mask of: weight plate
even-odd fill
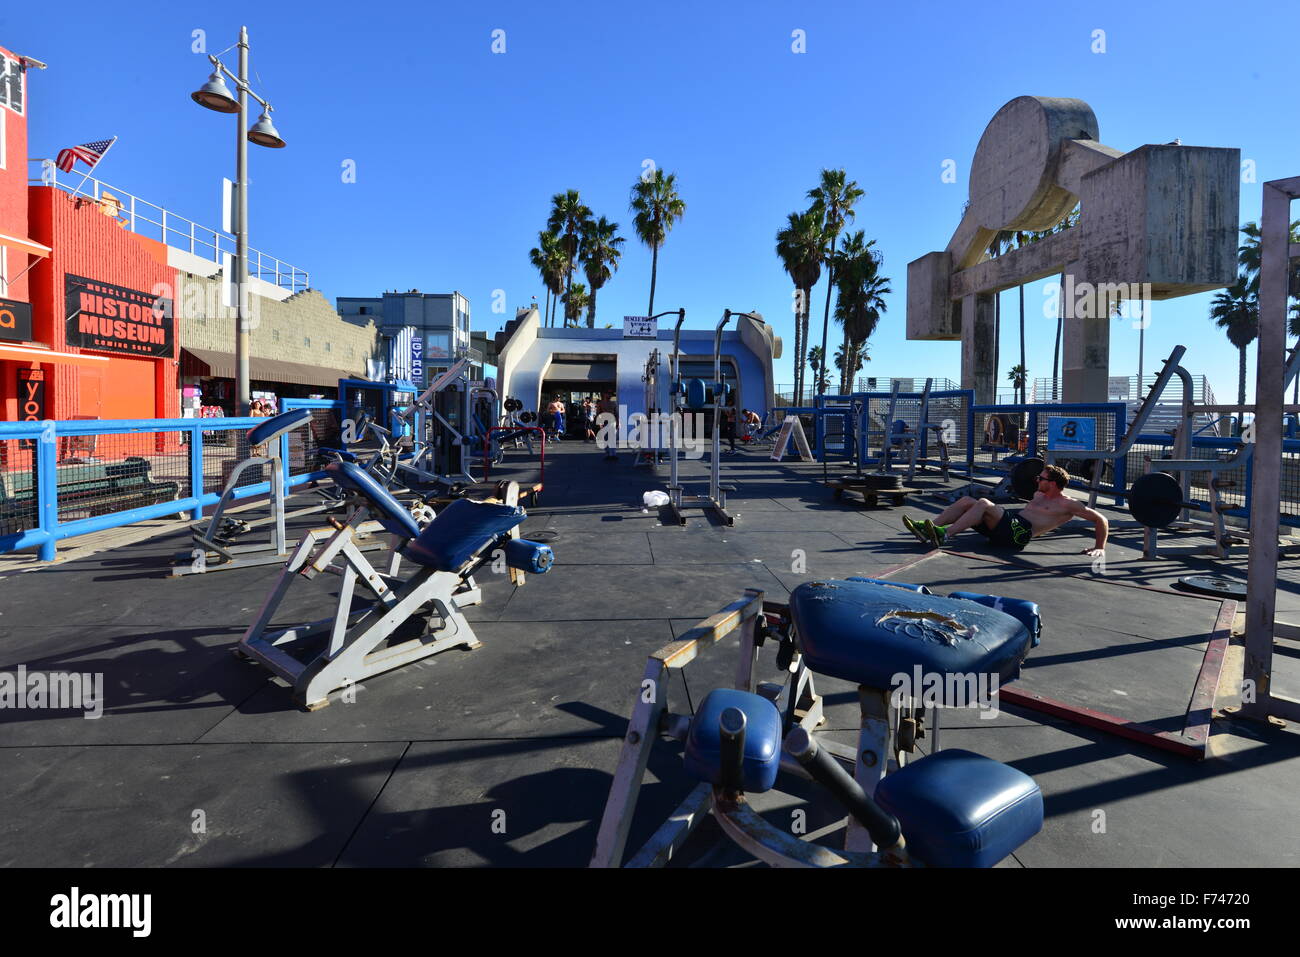
[[[1182,490],[1176,478],[1167,473],[1153,472],[1141,476],[1134,481],[1129,497],[1129,507],[1133,518],[1146,527],[1161,528],[1168,526],[1177,518],[1182,508]]]
[[[534,413],[530,411],[521,412],[518,417],[520,422],[526,424],[531,424],[536,418]]]
[[[1039,488],[1037,478],[1045,464],[1044,460],[1037,458],[1028,458],[1017,464],[1013,469],[1011,475],[1011,485],[1013,493],[1019,498],[1025,500],[1031,500]]]
[[[522,401],[515,398],[507,398],[504,403],[505,410],[509,412],[515,412],[522,409]]]
[[[1244,599],[1247,594],[1246,583],[1238,579],[1234,579],[1221,576],[1207,575],[1184,576],[1178,580],[1179,584],[1191,590],[1219,596]]]

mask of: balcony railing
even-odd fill
[[[34,177],[29,173],[29,184],[56,187],[72,195],[85,197],[106,209],[117,208],[116,218],[126,229],[222,265],[226,254],[235,255],[236,239],[227,233],[202,225],[102,181],[76,173],[62,173],[51,159],[32,159],[28,167],[38,171]],[[249,277],[263,280],[293,293],[309,289],[309,273],[251,247],[247,249]]]

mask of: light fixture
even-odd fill
[[[201,106],[219,112],[229,114],[239,112],[238,102],[233,98],[226,86],[219,70],[215,70],[201,89],[191,94],[192,99]]]
[[[286,144],[280,136],[272,123],[269,110],[264,110],[256,123],[248,132],[247,136],[250,141],[259,145],[270,148],[283,148]]]

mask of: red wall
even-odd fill
[[[175,299],[177,271],[166,266],[166,248],[160,243],[129,232],[87,199],[78,200],[52,187],[34,186],[29,188],[30,237],[52,248],[50,257],[31,270],[34,337],[58,351],[83,352],[111,357],[103,371],[54,365],[49,398],[51,418],[64,419],[79,414],[105,418],[179,418],[175,343],[178,336],[173,333],[173,352],[167,358],[142,358],[68,347],[65,335],[65,275],[73,274],[149,293],[162,283],[167,286],[169,298]],[[101,401],[98,413],[89,407],[97,393]],[[90,376],[97,382],[81,383]]]

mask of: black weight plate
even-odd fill
[[[1011,473],[1011,485],[1013,493],[1019,498],[1025,500],[1031,500],[1039,488],[1037,478],[1045,464],[1044,460],[1036,458],[1028,458],[1015,465]]]
[[[504,405],[505,410],[509,412],[515,412],[522,409],[522,401],[514,398],[506,398]]]
[[[894,474],[886,473],[865,473],[862,478],[865,487],[881,491],[897,489],[901,487],[900,477]]]
[[[1178,580],[1179,584],[1191,590],[1223,597],[1244,599],[1247,594],[1246,583],[1242,580],[1210,575],[1197,575],[1183,577]]]
[[[532,423],[535,419],[535,414],[530,411],[526,411],[519,414],[518,418],[521,423],[528,424]]]
[[[1139,523],[1149,528],[1162,528],[1171,524],[1178,516],[1182,508],[1182,490],[1176,478],[1167,473],[1153,472],[1141,476],[1133,482],[1129,498],[1130,512]]]

